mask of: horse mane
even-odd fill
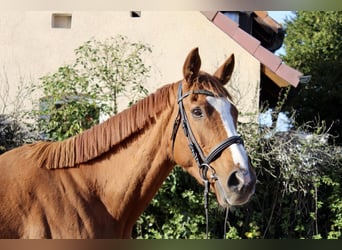
[[[169,84],[160,88],[154,93],[139,101],[131,107],[110,118],[106,121],[91,128],[78,135],[74,136],[63,141],[51,142],[40,142],[30,145],[31,149],[27,156],[37,160],[38,166],[42,168],[53,169],[75,167],[82,163],[92,160],[107,152],[114,147],[118,145],[133,134],[136,135],[143,131],[148,126],[152,124],[157,116],[174,102],[177,96],[175,96],[177,84]],[[227,97],[232,99],[226,88],[214,77],[204,72],[201,72],[192,87],[196,89],[206,89],[215,93],[219,96]],[[173,93],[172,98],[170,92]]]
[[[139,101],[131,107],[110,118],[106,121],[91,128],[78,135],[74,136],[63,141],[51,142],[40,142],[30,145],[31,149],[29,157],[36,158],[39,167],[44,167],[48,169],[54,169],[71,167],[75,167],[79,164],[89,161],[107,152],[112,148],[118,145],[124,140],[128,138],[133,134],[137,134],[154,121],[157,115],[170,106],[173,98],[170,98],[170,90],[174,85],[170,84],[162,87],[154,93]]]

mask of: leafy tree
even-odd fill
[[[117,37],[112,37],[102,42],[94,39],[87,41],[75,50],[76,58],[73,64],[62,66],[58,68],[57,72],[41,77],[40,82],[33,87],[33,91],[42,91],[44,97],[40,99],[40,108],[32,113],[40,118],[39,126],[42,133],[47,139],[56,140],[62,140],[79,133],[89,128],[98,123],[100,114],[107,116],[115,115],[118,111],[118,98],[120,94],[125,95],[129,99],[131,104],[147,94],[147,89],[143,86],[150,69],[143,61],[143,57],[146,53],[151,52],[150,46],[142,43],[132,43],[126,37],[118,35]]]
[[[129,98],[132,104],[142,97],[148,94],[148,90],[143,86],[151,68],[143,63],[143,57],[147,52],[151,52],[151,47],[147,44],[131,42],[124,36],[120,35],[107,39],[103,42],[97,41],[93,39],[86,42],[81,46],[75,50],[77,57],[75,67],[80,73],[82,77],[95,84],[102,97],[107,96],[107,100],[110,105],[110,110],[109,114],[116,114],[118,111],[118,95],[123,94]]]
[[[286,63],[300,70],[306,75],[312,75],[311,81],[306,84],[300,84],[298,88],[292,91],[296,92],[288,104],[288,108],[296,110],[297,116],[296,120],[300,123],[311,121],[316,118],[326,121],[328,126],[332,126],[331,133],[338,137],[337,142],[342,143],[342,108],[342,71],[342,12],[338,11],[298,11],[293,18],[286,20],[286,36],[284,42],[286,54],[282,56]]]

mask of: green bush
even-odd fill
[[[135,102],[140,98],[147,95],[148,91],[143,86],[149,73],[150,67],[144,64],[143,59],[144,54],[152,52],[150,46],[142,43],[137,43],[131,42],[125,37],[119,35],[102,41],[98,41],[94,39],[87,41],[75,50],[76,59],[73,64],[65,65],[58,68],[57,72],[43,76],[38,83],[33,86],[32,90],[37,92],[44,97],[39,100],[39,108],[33,111],[31,115],[39,120],[39,129],[45,139],[54,140],[62,140],[79,133],[99,123],[100,114],[105,117],[113,115],[118,112],[118,99],[119,95],[124,95],[130,100],[129,105]]]

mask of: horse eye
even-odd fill
[[[191,112],[194,117],[198,118],[203,117],[203,113],[201,109],[198,107],[197,107],[193,109],[192,108]]]

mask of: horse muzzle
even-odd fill
[[[218,177],[214,184],[214,188],[215,188],[218,201],[222,207],[226,207],[233,206],[242,205],[249,201],[250,197],[254,194],[255,191],[256,177],[254,172],[250,172],[245,170],[239,169],[231,173],[226,181],[223,181],[222,178]]]

